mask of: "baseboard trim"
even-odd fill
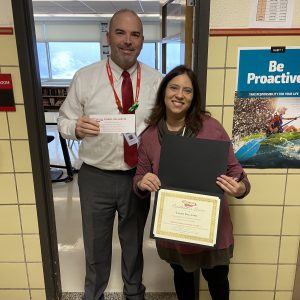
[[[176,294],[167,292],[160,293],[148,292],[150,293],[146,293],[145,298],[147,300],[177,300]],[[83,294],[84,293],[74,292],[63,292],[62,295],[62,300],[82,300]],[[123,293],[105,293],[105,300],[123,300],[125,299]]]

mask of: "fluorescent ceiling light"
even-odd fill
[[[152,1],[160,2],[160,0],[118,0],[116,1],[123,2],[154,2]],[[103,2],[108,0],[81,0],[83,1],[79,1],[82,2]],[[75,1],[73,0],[58,0],[61,1]],[[114,2],[114,0],[110,0],[110,2]],[[35,0],[37,1],[39,0]]]
[[[98,17],[109,18],[113,16],[113,14],[34,14],[34,17],[87,17],[85,18]],[[155,17],[159,18],[161,16],[158,14],[138,14],[139,17],[146,18],[155,18]]]

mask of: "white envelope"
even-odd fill
[[[97,120],[100,124],[100,134],[107,133],[135,133],[135,115],[133,114],[119,114],[115,115],[90,115],[89,117]]]

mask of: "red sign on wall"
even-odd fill
[[[0,111],[16,111],[14,98],[13,91],[12,81],[11,74],[0,74]]]

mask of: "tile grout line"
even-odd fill
[[[15,162],[12,147],[11,137],[10,126],[8,117],[8,113],[6,113],[7,118],[8,132],[10,140],[10,146],[12,159],[13,169],[13,173],[14,177],[15,185],[17,200],[17,204],[19,216],[20,227],[21,231],[21,235],[23,251],[24,261],[27,279],[27,284],[29,292],[30,299],[32,299],[30,284],[28,268],[26,257],[25,246],[23,231],[23,226],[22,221],[21,210],[20,206],[19,195],[17,185],[16,173],[15,166]]]

